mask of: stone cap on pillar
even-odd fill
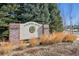
[[[18,23],[10,23],[9,26],[9,28],[19,28],[20,24]]]

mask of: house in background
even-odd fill
[[[67,33],[71,32],[79,36],[79,25],[75,25],[73,26],[65,26],[65,28],[64,32],[69,32]]]

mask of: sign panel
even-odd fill
[[[32,39],[30,38],[35,37],[38,38],[41,34],[42,36],[42,30],[41,32],[42,26],[42,25],[35,22],[28,22],[24,24],[20,24],[20,39]],[[40,30],[39,31],[39,29],[40,29]],[[40,33],[40,34],[39,35],[39,33]]]

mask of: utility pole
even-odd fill
[[[70,33],[73,33],[73,30],[72,25],[73,27],[72,22],[72,5],[71,3],[69,9],[70,7],[70,11],[68,12],[70,12],[69,16],[70,22]]]
[[[64,10],[61,10],[64,12],[62,14],[63,18],[63,20],[62,18],[64,30],[66,30],[66,19],[63,17],[65,17]]]

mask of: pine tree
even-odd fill
[[[25,23],[23,22],[34,21],[40,23],[42,22],[47,23],[48,23],[49,19],[49,15],[48,4],[20,4],[20,10],[16,11],[18,13],[16,14],[20,16],[17,16],[17,19],[20,19],[18,20],[22,22]],[[20,12],[20,13],[19,14],[19,12]]]
[[[57,8],[57,4],[49,4],[49,8],[50,18],[50,25],[49,23],[50,27],[50,32],[57,31],[63,31],[63,26],[61,18],[59,9]]]
[[[0,8],[0,26],[1,26],[5,25],[3,26],[10,24],[8,23],[13,22],[17,20],[15,17],[15,11],[17,10],[17,6],[19,5],[15,4],[2,4]]]

